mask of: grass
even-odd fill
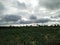
[[[28,26],[24,27],[0,27],[0,45],[60,45],[60,27],[58,26],[53,26],[55,27],[51,26],[47,27],[49,26],[44,26],[32,27],[33,26],[27,27]]]

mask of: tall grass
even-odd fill
[[[42,26],[34,27],[30,26],[30,27],[25,26],[27,27],[0,27],[0,45],[60,45],[60,27],[59,26],[55,26],[53,27],[54,26],[47,27],[49,26]]]

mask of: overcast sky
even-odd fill
[[[5,25],[9,24],[7,25],[14,24],[30,24],[34,23],[41,24],[48,24],[46,25],[55,24],[60,24],[60,0],[0,0],[0,25]]]

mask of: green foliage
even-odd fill
[[[60,27],[58,26],[59,27],[55,26],[57,27],[49,26],[51,27],[45,26],[41,26],[35,27],[29,26],[31,27],[25,26],[27,27],[0,27],[0,45],[55,45],[59,44],[60,45],[59,42],[60,44]]]

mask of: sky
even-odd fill
[[[60,24],[60,0],[0,0],[0,25],[7,25],[20,24],[41,24],[45,25],[46,24],[47,25]]]

